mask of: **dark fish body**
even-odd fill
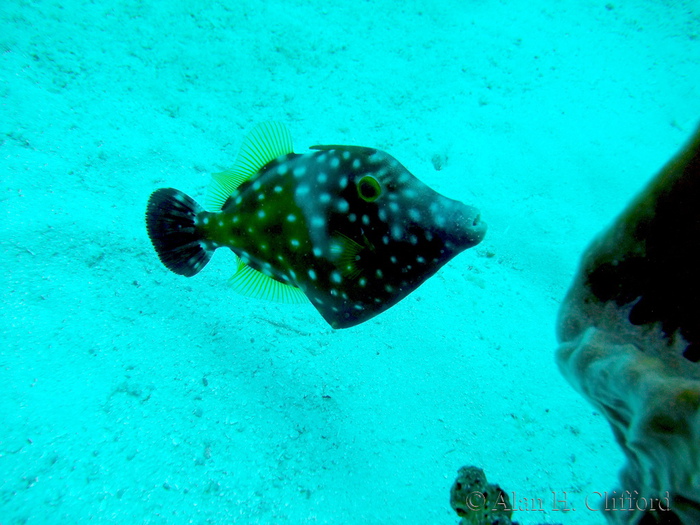
[[[165,189],[155,191],[148,203],[147,218],[148,233],[164,265],[179,274],[193,276],[206,264],[215,248],[228,247],[241,259],[232,283],[235,289],[248,295],[292,302],[305,295],[334,329],[354,326],[382,312],[409,294],[456,254],[481,242],[486,229],[476,209],[445,197],[423,184],[390,155],[375,149],[352,146],[315,146],[313,153],[293,154],[287,130],[279,124],[267,123],[256,127],[248,138],[233,169],[215,176],[207,204],[220,210],[207,212],[179,190]]]

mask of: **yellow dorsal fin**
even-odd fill
[[[260,169],[271,161],[279,157],[293,152],[291,133],[285,124],[274,122],[263,122],[254,127],[244,139],[233,167],[222,172],[213,173],[205,202],[206,207],[211,210],[220,210],[226,201],[242,183],[252,178]]]
[[[229,279],[229,283],[236,292],[242,295],[258,299],[263,299],[275,302],[293,304],[306,303],[308,300],[302,290],[294,286],[285,284],[270,277],[248,266],[239,259],[236,273]]]

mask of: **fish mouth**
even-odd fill
[[[482,241],[487,231],[487,224],[482,220],[480,210],[469,206],[465,206],[466,209],[462,210],[458,217],[455,217],[455,221],[464,239],[464,243],[469,247],[473,247]]]

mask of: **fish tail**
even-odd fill
[[[197,226],[197,215],[205,211],[194,200],[181,191],[171,188],[161,188],[152,193],[148,201],[146,213],[146,224],[149,237],[162,263],[174,273],[190,277],[195,275],[208,263],[214,250],[211,243],[206,242],[205,231]]]

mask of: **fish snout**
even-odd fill
[[[487,224],[482,220],[480,212],[477,208],[471,206],[463,205],[453,211],[449,220],[450,224],[454,225],[455,231],[462,244],[467,248],[473,247],[482,241],[487,231]]]

